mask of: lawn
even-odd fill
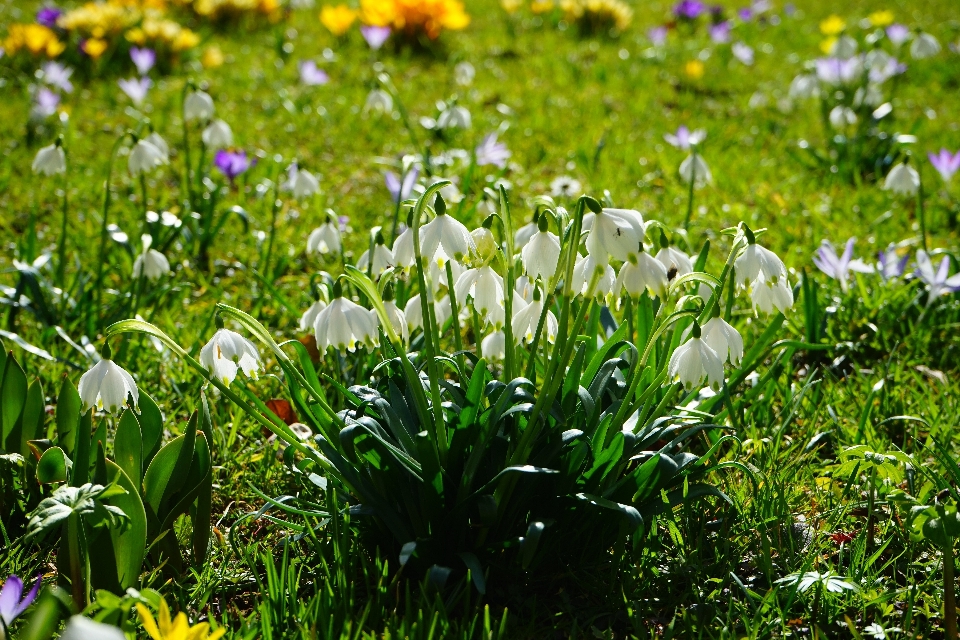
[[[0,35],[10,32],[0,64],[0,232],[0,337],[8,355],[0,364],[0,575],[43,580],[39,597],[21,616],[13,614],[14,577],[0,595],[0,637],[81,638],[187,638],[162,622],[167,609],[228,638],[375,637],[957,638],[954,539],[958,536],[960,299],[957,186],[927,153],[960,148],[960,17],[952,0],[781,4],[742,15],[733,3],[690,20],[670,3],[635,3],[628,27],[590,31],[558,7],[542,13],[489,0],[466,1],[469,25],[414,40],[395,30],[380,49],[371,47],[354,22],[338,37],[320,19],[323,1],[213,21],[175,2],[118,3],[165,9],[197,39],[172,58],[161,46],[143,100],[117,83],[141,76],[128,54],[132,35],[58,32],[72,76],[58,83],[44,56],[14,49],[12,24],[35,22],[41,3],[0,0]],[[412,171],[419,185],[395,198],[389,181]],[[144,145],[154,131],[170,146],[161,161]],[[527,223],[538,244],[527,252],[516,232]],[[856,263],[819,246],[826,239],[839,255],[851,237]],[[851,61],[858,64],[845,81],[826,78]],[[795,80],[820,77],[815,97]],[[910,27],[897,45],[888,23]],[[409,239],[408,264],[393,240]],[[525,272],[526,290],[506,296]]]

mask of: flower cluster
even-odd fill
[[[621,0],[561,0],[560,5],[568,21],[576,24],[581,32],[586,34],[625,30],[631,24],[633,12],[629,5]]]
[[[364,25],[380,27],[388,27],[395,33],[412,40],[425,36],[432,40],[437,39],[445,29],[455,31],[465,29],[471,21],[461,0],[361,0],[359,18]]]
[[[41,24],[24,24],[16,23],[9,26],[7,37],[1,42],[6,55],[14,56],[21,52],[25,52],[34,57],[56,58],[65,50],[66,46],[59,38],[57,33],[49,27]]]
[[[265,18],[272,23],[280,21],[284,15],[284,10],[279,0],[176,0],[178,4],[190,10],[200,17],[217,22],[234,21],[247,16],[254,18]]]

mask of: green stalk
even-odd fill
[[[276,226],[277,214],[280,207],[278,205],[278,181],[274,180],[273,200],[271,207],[271,221],[267,247],[262,272],[263,276],[272,282],[273,280],[269,271],[272,255]],[[372,263],[372,253],[371,255],[371,265]]]
[[[69,165],[66,161],[66,152],[65,155],[65,168],[63,178],[63,190],[61,230],[58,249],[58,258],[56,278],[58,286],[65,291],[66,288],[65,276],[66,258],[66,241],[68,230],[68,196],[69,182],[68,177]]]
[[[947,638],[954,640],[958,639],[956,597],[955,588],[955,561],[953,547],[953,537],[947,536],[947,543],[943,546],[944,566],[943,574],[944,582],[944,618]]]
[[[697,155],[695,146],[691,146],[691,173],[688,191],[688,203],[684,226],[684,230],[687,231],[692,217],[694,197],[694,189],[696,178],[696,163]]]
[[[191,212],[196,210],[194,193],[192,183],[189,135],[189,129],[187,120],[184,109],[187,92],[192,84],[188,82],[184,84],[181,94],[181,114],[183,125],[182,129],[184,154],[184,182],[187,192],[187,198]]]
[[[69,565],[72,597],[78,610],[83,610],[86,605],[82,569],[80,545],[81,525],[79,514],[75,512],[68,515],[66,532],[70,556]]]
[[[102,218],[99,255],[97,262],[97,270],[93,285],[96,291],[96,313],[98,317],[102,310],[102,298],[103,288],[102,284],[103,270],[106,259],[108,235],[108,216],[111,203],[111,185],[114,161],[120,145],[126,138],[128,134],[124,134],[116,140],[112,149],[108,163],[108,168],[104,188],[104,197],[102,207]]]
[[[921,179],[917,192],[917,206],[918,218],[921,234],[922,246],[925,252],[928,252],[926,225],[925,216],[924,196],[922,180]]]
[[[458,301],[456,297],[452,271],[451,262],[449,261],[445,264],[448,286],[448,294],[451,303],[452,319],[455,349],[458,353],[457,358],[458,365],[462,376],[466,376],[465,361],[463,353],[463,349],[460,324]]]

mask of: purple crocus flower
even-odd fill
[[[895,46],[900,46],[910,38],[910,30],[906,25],[895,23],[888,26],[886,30],[886,35]]]
[[[843,254],[838,256],[832,243],[824,239],[813,260],[814,264],[825,274],[838,281],[844,294],[848,291],[848,282],[850,271],[865,273],[873,272],[873,268],[859,259],[853,259],[853,249],[856,239],[851,237],[846,244]]]
[[[122,79],[117,82],[121,89],[137,106],[141,105],[153,83],[149,77],[139,77],[141,78]]]
[[[232,182],[240,175],[250,168],[252,164],[245,151],[241,150],[228,150],[222,149],[217,151],[214,159],[214,163],[218,170],[222,173]]]
[[[681,125],[675,134],[665,134],[664,139],[672,146],[685,151],[690,149],[690,147],[701,143],[706,138],[706,132],[702,129],[690,131],[686,125]]]
[[[753,16],[753,10],[749,7],[744,7],[738,10],[738,16],[742,22],[746,22],[750,21]]]
[[[52,29],[56,27],[58,19],[63,13],[59,8],[48,6],[40,9],[36,15],[36,22],[41,25]]]
[[[41,583],[41,579],[39,575],[30,591],[24,596],[24,582],[16,575],[11,575],[4,581],[0,596],[0,617],[8,628],[13,621],[24,612],[37,597]]]
[[[717,44],[722,44],[730,42],[731,32],[731,25],[730,21],[726,20],[712,25],[709,28],[709,34],[712,41]]]
[[[856,80],[861,72],[862,68],[862,62],[860,57],[856,56],[845,60],[838,57],[820,58],[815,61],[816,74],[819,80],[831,85],[848,84]]]
[[[653,45],[658,47],[664,45],[666,41],[668,33],[667,27],[663,26],[658,26],[648,29],[647,36]]]
[[[40,87],[35,94],[35,101],[32,110],[32,115],[38,118],[43,119],[55,114],[60,101],[60,96],[55,92],[45,87]]]
[[[497,140],[497,133],[491,133],[485,137],[476,150],[476,162],[477,166],[494,165],[501,169],[505,167],[509,158],[511,157],[511,153],[505,144]]]
[[[681,0],[674,6],[673,13],[679,18],[693,20],[702,15],[707,9],[704,3],[699,0]]]
[[[385,183],[394,203],[408,199],[412,193],[415,185],[419,176],[419,171],[417,167],[414,167],[403,176],[402,183],[396,174],[389,171],[385,172]]]
[[[937,155],[932,152],[928,152],[928,158],[933,166],[941,176],[945,182],[950,182],[952,177],[960,168],[960,151],[952,155],[946,148],[942,148]]]
[[[43,80],[50,86],[57,88],[66,93],[72,93],[73,87],[70,78],[73,72],[73,69],[54,61],[51,61],[44,64],[42,68]]]
[[[929,293],[928,306],[937,298],[960,290],[960,273],[949,276],[950,262],[949,257],[944,256],[935,272],[929,256],[924,250],[918,250],[916,257],[917,266],[915,275],[928,286]]]
[[[349,220],[349,216],[343,215],[339,215],[337,220],[338,222],[338,228],[341,233],[344,233],[348,231]]]
[[[871,66],[868,75],[870,82],[877,84],[881,84],[896,75],[904,73],[907,68],[906,64],[902,63],[891,56],[885,59],[882,63],[876,66]]]
[[[892,242],[886,249],[878,253],[878,260],[877,271],[883,280],[891,280],[899,277],[903,275],[907,263],[909,259],[909,255],[904,255],[902,258],[898,257],[895,245]]]
[[[130,57],[137,69],[138,73],[142,76],[147,74],[153,67],[156,61],[156,52],[152,49],[144,47],[131,47],[130,52]]]
[[[318,67],[315,61],[311,60],[304,60],[299,62],[298,66],[301,83],[307,86],[313,86],[324,85],[329,82],[329,77],[327,73]]]
[[[373,50],[379,50],[392,33],[390,27],[383,26],[365,25],[360,28],[361,33],[368,44]]]

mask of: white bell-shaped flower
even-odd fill
[[[533,341],[544,309],[543,301],[540,297],[539,290],[537,290],[532,303],[524,305],[522,309],[514,312],[512,323],[513,336],[517,344],[525,340],[528,344]],[[558,329],[558,321],[552,311],[547,310],[542,331],[549,343],[554,344]]]
[[[844,129],[857,123],[857,117],[854,111],[849,107],[838,105],[831,110],[828,115],[828,119],[832,127],[839,130]]]
[[[376,318],[366,309],[341,296],[336,296],[327,307],[319,313],[314,323],[317,345],[321,353],[331,346],[341,350],[355,351],[357,346],[377,346],[379,342]]]
[[[728,360],[735,367],[739,366],[742,360],[744,350],[743,339],[737,330],[717,315],[709,320],[701,327],[703,341],[715,351],[722,361]]]
[[[702,156],[698,153],[694,153],[683,160],[679,168],[679,174],[683,182],[688,184],[693,180],[696,187],[701,187],[712,182],[712,175],[708,166]]]
[[[633,298],[637,298],[648,290],[652,295],[664,298],[669,283],[668,270],[662,263],[642,250],[642,243],[639,251],[632,252],[621,268],[614,286],[614,295],[619,296],[623,290]]]
[[[357,268],[366,273],[369,267],[374,279],[379,279],[380,275],[389,268],[395,266],[395,261],[391,250],[381,242],[375,242],[374,247],[372,265],[370,258],[370,250],[364,251],[357,263]]]
[[[645,235],[645,225],[640,213],[634,210],[607,208],[603,208],[598,214],[591,213],[584,216],[584,228],[590,229],[586,241],[587,253],[597,254],[600,259],[609,256],[619,261],[625,260],[630,253],[634,251]]]
[[[383,300],[386,314],[395,333],[400,336],[404,342],[408,342],[409,338],[409,326],[404,311],[399,308],[394,300],[392,298]],[[441,321],[438,316],[438,323]]]
[[[941,46],[937,39],[932,35],[924,32],[919,32],[915,37],[910,46],[910,51],[911,57],[918,60],[934,56],[941,51]]]
[[[149,234],[145,234],[141,237],[143,249],[142,253],[135,260],[133,266],[133,277],[137,279],[144,277],[153,282],[170,272],[170,264],[166,257],[160,252],[151,248],[152,238]]]
[[[671,357],[668,368],[668,374],[671,378],[680,380],[686,390],[701,385],[705,377],[712,388],[718,388],[722,385],[724,380],[723,361],[717,353],[701,336],[701,329],[695,320],[690,339],[675,350]]]
[[[595,297],[600,301],[613,294],[613,290],[616,279],[616,275],[613,269],[606,260],[599,258],[593,254],[588,254],[587,256],[579,258],[575,264],[571,281],[571,287],[574,294],[586,297]],[[595,285],[591,291],[590,286],[595,280]]]
[[[307,331],[312,329],[318,315],[328,305],[323,299],[318,299],[308,308],[300,318],[298,326],[301,331]]]
[[[516,250],[522,250],[532,237],[539,231],[537,222],[532,221],[516,231],[514,237],[514,245]]]
[[[408,226],[395,239],[392,250],[394,261],[397,267],[408,270],[416,264],[416,260],[413,239],[413,230]]]
[[[114,413],[123,407],[129,396],[134,406],[138,406],[139,394],[135,381],[129,373],[111,360],[109,350],[104,348],[104,358],[81,376],[78,386],[78,390],[85,412],[96,406],[97,410],[105,410],[110,413]]]
[[[62,173],[66,171],[66,161],[65,154],[62,148],[59,144],[51,144],[40,149],[33,160],[32,167],[33,172],[37,174],[50,176],[56,174]]]
[[[136,142],[129,154],[128,159],[128,171],[135,177],[140,175],[149,173],[166,163],[167,161],[162,151],[153,144],[145,139]]]
[[[485,336],[481,343],[481,350],[484,357],[492,360],[501,361],[505,358],[506,342],[504,331],[498,329]]]
[[[126,640],[126,636],[123,631],[114,625],[97,622],[79,615],[73,615],[70,618],[59,640]]]
[[[320,190],[318,178],[310,172],[299,168],[296,164],[292,164],[289,170],[288,180],[283,186],[284,189],[291,192],[296,199],[303,200],[314,196]]]
[[[736,287],[742,288],[746,285],[755,281],[762,275],[768,283],[787,276],[786,267],[780,258],[773,252],[750,240],[754,238],[751,231],[748,235],[748,244],[734,262]]]
[[[209,120],[213,117],[214,111],[214,103],[210,95],[203,91],[197,90],[189,93],[186,97],[184,103],[184,118],[188,121],[198,120],[203,121]]]
[[[410,332],[423,327],[423,322],[422,307],[420,301],[420,294],[416,294],[410,298],[404,308],[404,316]],[[434,302],[434,314],[439,326],[443,326],[452,315],[452,305],[449,296],[444,296]]]
[[[160,134],[154,131],[149,134],[145,139],[148,142],[159,150],[164,160],[164,163],[168,163],[170,156],[170,148],[168,144]]]
[[[458,105],[453,105],[441,112],[436,122],[438,129],[455,129],[453,128],[467,129],[471,127],[471,114],[465,107]]]
[[[775,281],[767,281],[762,274],[754,282],[751,295],[754,311],[758,309],[764,313],[769,314],[776,310],[785,314],[794,304],[793,292],[786,278],[779,278]]]
[[[216,149],[227,148],[233,146],[233,137],[232,130],[228,124],[221,119],[214,119],[203,131],[201,137],[205,146],[210,149]]]
[[[464,304],[468,296],[472,297],[475,310],[485,319],[491,314],[499,311],[502,317],[504,305],[504,287],[502,278],[489,266],[484,266],[479,268],[466,270],[457,280],[454,289],[459,303]]]
[[[364,107],[364,113],[372,112],[377,113],[389,113],[393,111],[393,100],[391,95],[387,92],[381,89],[373,89],[367,96]]]
[[[231,384],[237,375],[238,371],[242,371],[248,378],[257,379],[259,371],[262,367],[259,354],[253,343],[237,333],[226,329],[221,326],[201,350],[199,359],[202,366],[206,368],[210,375],[227,385]]]
[[[687,254],[673,246],[666,243],[664,235],[661,239],[661,248],[655,257],[667,270],[669,280],[692,273],[693,269],[693,265],[690,258]]]
[[[561,250],[561,244],[558,236],[544,229],[534,234],[523,248],[521,252],[521,258],[525,271],[529,276],[531,280],[541,279],[545,282],[550,282],[556,273]]]
[[[913,167],[906,163],[899,163],[892,168],[887,175],[882,188],[893,192],[893,193],[911,196],[916,194],[920,186],[920,178],[918,172]]]
[[[439,213],[435,218],[419,229],[419,238],[421,246],[421,256],[425,262],[437,262],[441,267],[450,257],[460,262],[475,249],[475,245],[468,229],[461,223],[451,216],[445,213]]]
[[[328,216],[327,222],[312,231],[308,238],[306,250],[308,254],[314,253],[338,255],[341,251],[342,243],[338,223],[332,216]]]

